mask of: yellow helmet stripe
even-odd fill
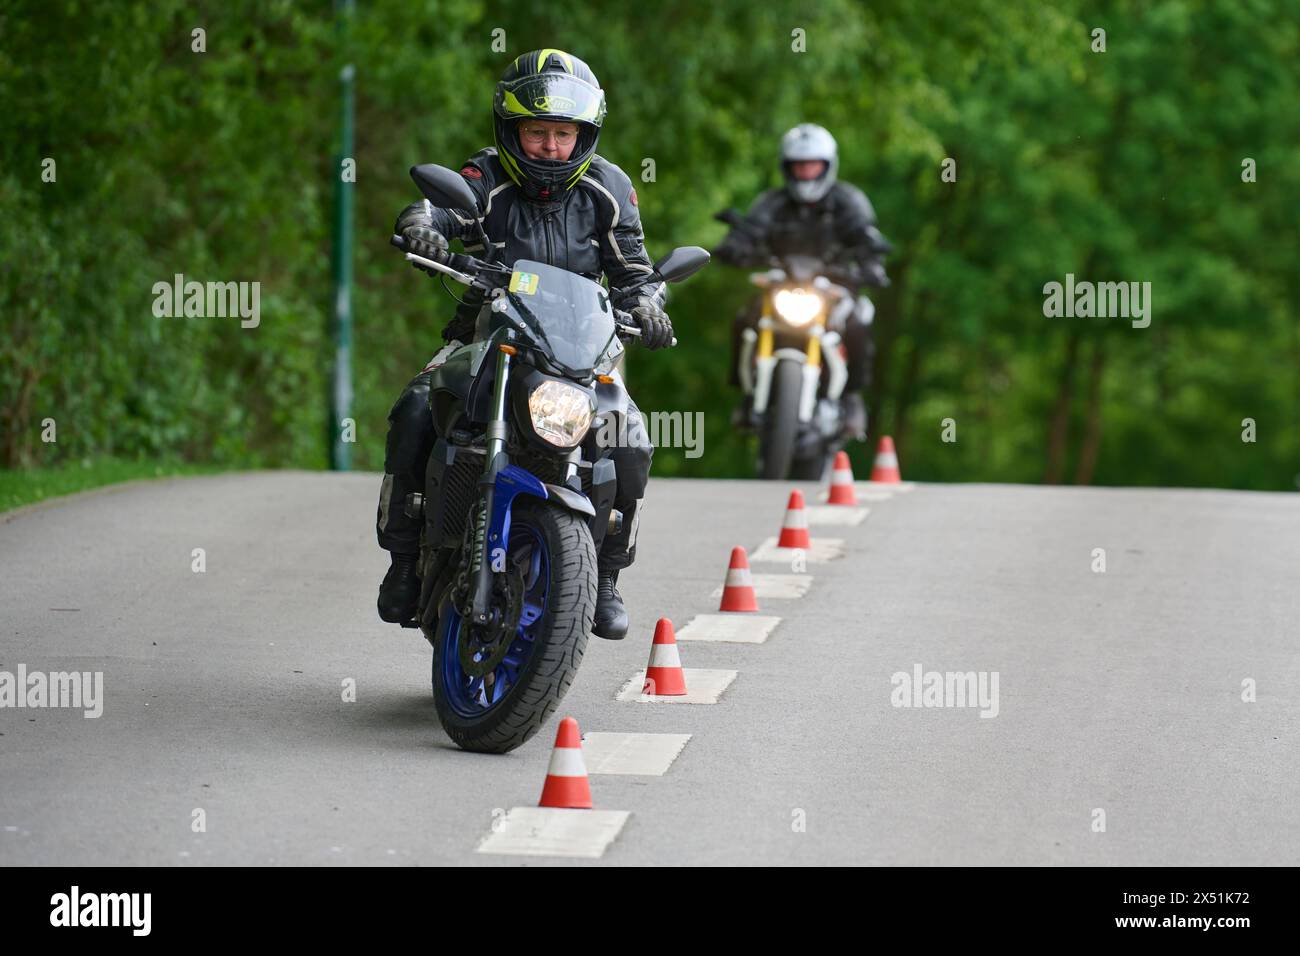
[[[511,90],[503,90],[503,102],[506,108],[510,112],[530,116],[536,115],[521,103]]]
[[[575,184],[587,170],[591,163],[590,156],[579,168],[571,178],[566,181],[566,188],[572,188]]]
[[[555,54],[560,60],[566,71],[573,75],[574,71],[571,55],[566,52],[561,50],[548,48],[540,50],[538,55],[537,72],[541,72],[544,68],[550,55]]]
[[[498,158],[507,172],[516,185],[522,186],[524,178],[515,161],[506,150],[502,148],[498,141],[497,146]]]

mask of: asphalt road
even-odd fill
[[[808,566],[814,582],[801,600],[764,600],[762,610],[783,619],[765,644],[682,642],[684,665],[739,672],[716,706],[615,702],[620,686],[645,663],[655,620],[714,612],[731,545],[753,547],[779,530],[788,484],[653,480],[636,565],[622,580],[634,631],[622,644],[593,639],[562,710],[589,732],[691,733],[692,738],[664,776],[592,776],[596,806],[632,812],[599,864],[1300,864],[1300,704],[1300,495],[1229,492],[927,484],[876,502],[860,527],[811,529],[846,541],[842,560]],[[501,758],[458,752],[438,728],[429,693],[429,647],[419,634],[380,623],[373,602],[387,559],[372,540],[377,475],[258,473],[131,484],[0,517],[0,671],[103,671],[103,716],[65,709],[0,708],[0,864],[574,864],[475,853],[497,810],[536,804],[556,722],[518,751]],[[998,673],[998,716],[984,719],[976,707],[895,707],[892,674],[922,670]],[[192,549],[205,549],[206,571],[192,571]],[[1094,572],[1094,548],[1106,549],[1106,572]],[[356,702],[341,699],[347,678],[356,681]],[[1254,680],[1256,700],[1242,701],[1244,680]],[[195,809],[203,810],[206,832],[192,831]]]

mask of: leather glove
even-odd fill
[[[429,205],[426,201],[412,204],[404,210],[397,223],[395,230],[406,240],[406,251],[440,263],[445,263],[449,252],[447,239],[434,229]]]
[[[643,346],[651,350],[656,350],[671,346],[673,339],[673,327],[669,318],[656,299],[648,297],[637,298],[635,307],[631,310],[631,314],[642,331],[641,341]]]
[[[442,264],[447,262],[449,251],[447,239],[430,226],[420,225],[412,225],[404,229],[402,234],[406,241],[407,251]]]
[[[881,288],[885,288],[890,285],[890,281],[881,262],[877,261],[871,261],[865,265],[865,284]]]
[[[866,255],[875,256],[887,255],[892,252],[894,247],[884,236],[875,225],[863,224],[850,229],[843,240],[846,248],[863,251]]]
[[[753,265],[763,263],[767,256],[766,251],[757,243],[740,235],[732,235],[711,253],[721,261],[734,267],[743,268]]]

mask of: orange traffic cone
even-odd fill
[[[725,580],[719,611],[747,612],[758,611],[758,606],[744,547],[737,546],[733,548]]]
[[[878,444],[878,448],[870,478],[872,482],[897,483],[901,481],[899,465],[892,438],[888,436],[883,436]]]
[[[589,809],[593,806],[589,783],[581,749],[581,738],[577,721],[571,717],[566,717],[560,723],[544,786],[539,803],[539,807]]]
[[[807,520],[802,492],[796,489],[791,492],[784,521],[777,544],[778,548],[791,548],[808,549],[811,545],[810,537],[807,528]]]
[[[686,683],[677,648],[673,626],[669,619],[661,618],[657,622],[642,693],[657,696],[681,696],[687,693]]]
[[[832,470],[828,498],[828,504],[837,505],[857,505],[850,460],[847,452],[841,451],[836,454]]]

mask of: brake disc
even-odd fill
[[[495,621],[482,625],[470,625],[468,615],[463,615],[457,647],[459,661],[464,674],[473,677],[483,677],[492,673],[505,657],[514,640],[523,605],[523,577],[520,569],[512,568],[494,576],[492,607],[503,611]]]

